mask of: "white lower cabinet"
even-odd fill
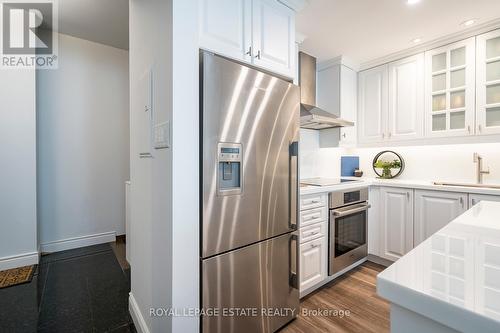
[[[301,195],[300,200],[300,214],[299,237],[300,246],[299,251],[299,279],[300,283],[299,290],[301,294],[310,288],[323,282],[327,277],[327,261],[328,249],[327,245],[328,233],[328,207],[327,203],[328,193],[316,193],[318,194]]]
[[[369,199],[370,207],[368,211],[368,254],[369,254],[381,257],[380,234],[380,195],[381,187],[373,186],[369,188]]]
[[[371,186],[369,197],[371,206],[368,217],[368,253],[392,261],[396,261],[426,239],[434,234],[467,210],[481,201],[493,201],[500,202],[500,195],[493,195],[453,192],[436,190],[422,190],[406,188],[379,186]]]
[[[438,191],[415,190],[415,225],[414,246],[416,246],[463,213],[468,209],[468,197],[467,193],[461,193]]]
[[[500,202],[500,196],[491,195],[479,194],[469,194],[469,208],[471,208],[475,205],[479,203],[481,201],[489,201]]]
[[[321,237],[326,237],[327,235],[328,227],[326,221],[300,228],[299,232],[299,236],[300,242],[301,244],[314,239]]]
[[[299,267],[300,271],[300,291],[303,291],[323,281],[327,275],[326,265],[327,245],[326,237],[322,237],[306,242],[300,245],[300,263]]]
[[[413,247],[413,189],[385,187],[380,190],[380,244],[380,256],[385,259],[395,261],[410,251]]]

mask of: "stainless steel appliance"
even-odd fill
[[[330,210],[329,219],[329,275],[333,275],[354,263],[367,256],[367,224],[368,210],[370,206],[368,203],[368,187],[362,187],[360,188],[331,192],[329,195],[329,206]]]
[[[204,309],[218,309],[219,316],[202,316],[202,333],[225,332],[274,332],[294,318],[298,311],[299,302],[298,281],[298,235],[297,231],[298,211],[298,163],[299,107],[300,103],[299,88],[290,83],[210,53],[200,52],[201,96],[201,158],[200,163],[201,185],[201,275],[201,303]],[[240,313],[239,309],[250,309]],[[269,313],[269,309],[280,312]]]
[[[329,128],[354,126],[353,122],[340,118],[332,112],[334,110],[326,111],[316,105],[316,58],[303,52],[299,52],[299,80],[301,96],[300,127],[310,129],[325,129]]]

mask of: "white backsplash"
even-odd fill
[[[357,148],[353,149],[337,148],[319,148],[319,131],[301,129],[301,159],[301,178],[320,177],[327,177],[332,178],[340,176],[340,156],[360,156],[360,167],[364,172],[366,177],[375,177],[371,164],[375,155],[382,150],[394,150],[404,158],[406,165],[405,172],[398,178],[412,180],[470,182],[475,182],[475,165],[473,161],[473,153],[477,152],[484,158],[483,163],[484,168],[490,167],[490,175],[484,175],[484,183],[500,183],[500,143],[483,143],[448,145],[435,145],[400,147]]]
[[[301,135],[300,142],[300,178],[302,179],[315,177],[334,178],[340,176],[340,158],[344,152],[344,149],[340,148],[319,148],[319,131],[305,129],[301,129],[300,134]]]

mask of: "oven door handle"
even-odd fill
[[[355,208],[343,211],[339,210],[333,210],[333,215],[336,217],[342,217],[356,213],[368,210],[371,206],[370,204],[364,204],[361,206],[359,206]]]

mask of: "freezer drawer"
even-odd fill
[[[296,233],[290,233],[214,257],[202,260],[203,279],[202,284],[202,304],[204,309],[216,309],[222,315],[216,316],[202,316],[202,333],[225,332],[246,333],[273,332],[292,320],[297,315],[299,304],[298,281],[297,275],[298,267],[298,238]],[[222,311],[229,311],[233,309],[257,309],[248,316],[224,316]],[[275,314],[266,316],[263,310],[270,310]]]

